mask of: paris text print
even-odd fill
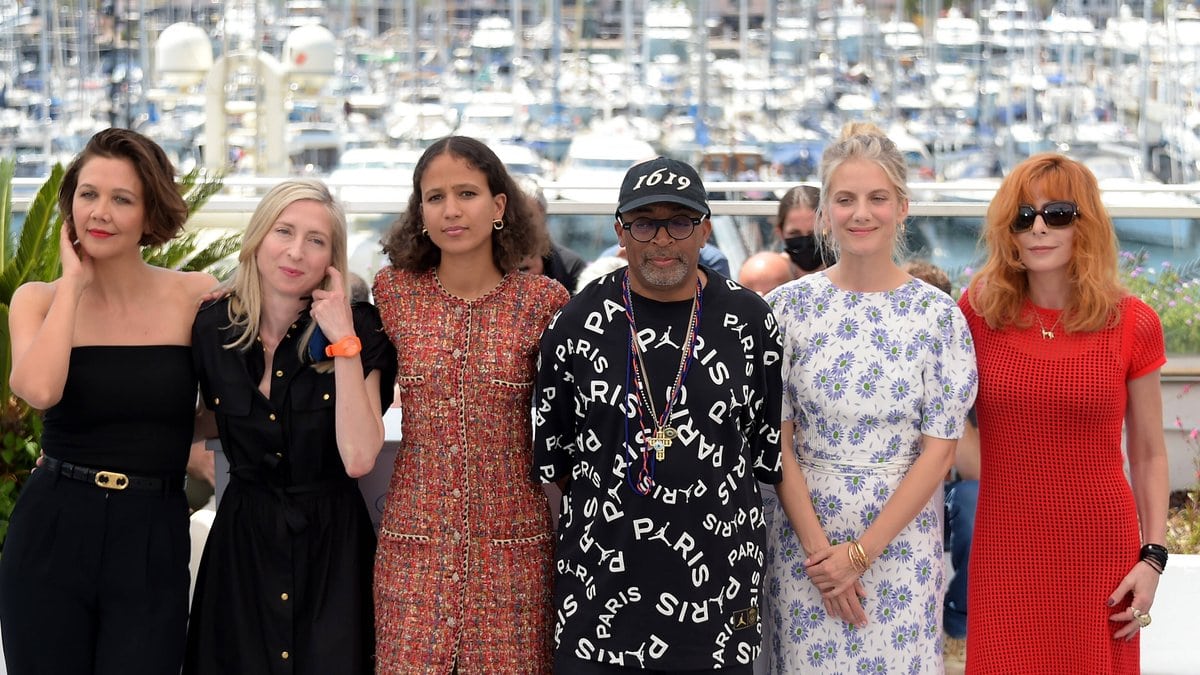
[[[545,482],[569,479],[560,523],[556,563],[556,643],[560,656],[640,668],[709,669],[752,663],[760,648],[759,595],[765,557],[764,521],[758,481],[779,482],[778,430],[781,406],[780,336],[773,316],[761,298],[707,269],[692,357],[660,432],[668,432],[654,446],[655,424],[649,408],[662,415],[675,388],[694,301],[662,303],[632,296],[634,319],[652,406],[639,399],[630,349],[630,325],[622,294],[623,271],[614,272],[589,286],[559,313],[542,336],[535,401],[535,479]]]

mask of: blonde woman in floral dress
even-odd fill
[[[781,286],[767,296],[784,336],[783,481],[777,488],[780,510],[769,520],[763,648],[772,673],[875,673],[942,674],[942,480],[952,464],[966,414],[975,396],[977,379],[971,337],[962,313],[945,293],[903,271],[896,262],[897,241],[908,213],[905,161],[894,143],[871,125],[850,125],[822,157],[821,223],[828,228],[840,254],[836,265]]]
[[[569,299],[565,288],[545,276],[518,273],[517,264],[530,254],[545,255],[549,246],[529,217],[527,201],[494,153],[478,140],[450,136],[431,145],[416,165],[408,209],[384,242],[391,264],[375,278],[374,295],[387,331],[398,351],[400,396],[405,414],[404,437],[397,457],[382,520],[376,565],[377,672],[542,673],[550,671],[552,536],[546,495],[530,480],[532,383],[539,336],[551,317]]]

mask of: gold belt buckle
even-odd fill
[[[123,490],[127,488],[129,484],[128,475],[118,472],[102,471],[98,471],[94,478],[94,484],[105,489],[119,490]]]

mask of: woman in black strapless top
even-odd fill
[[[13,513],[0,564],[0,613],[7,666],[11,673],[177,674],[181,666],[186,632],[189,552],[188,511],[183,485],[195,415],[196,381],[190,355],[191,328],[199,298],[216,283],[210,275],[166,270],[145,264],[139,246],[163,244],[180,232],[188,211],[174,184],[174,170],[163,151],[149,139],[129,130],[109,129],[96,134],[69,167],[59,191],[58,204],[65,221],[60,236],[61,277],[52,283],[26,283],[14,293],[10,311],[13,392],[33,407],[44,410],[43,463],[25,485]]]

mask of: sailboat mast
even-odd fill
[[[698,52],[699,70],[699,79],[696,97],[696,142],[703,149],[708,143],[708,112],[707,108],[708,96],[708,69],[707,65],[709,48],[707,24],[707,20],[709,13],[709,5],[708,0],[699,0],[696,24],[696,28],[699,32],[699,48]]]
[[[1146,28],[1140,57],[1141,81],[1139,96],[1137,132],[1139,148],[1139,160],[1144,171],[1146,167],[1149,148],[1147,139],[1149,131],[1147,108],[1149,101],[1149,86],[1151,62],[1150,53],[1150,41],[1152,37],[1152,3],[1147,0],[1143,3],[1144,13],[1144,19]]]
[[[622,31],[624,55],[626,92],[634,92],[637,85],[634,64],[634,42],[632,1],[624,0],[622,4]],[[562,0],[551,0],[556,3]]]

